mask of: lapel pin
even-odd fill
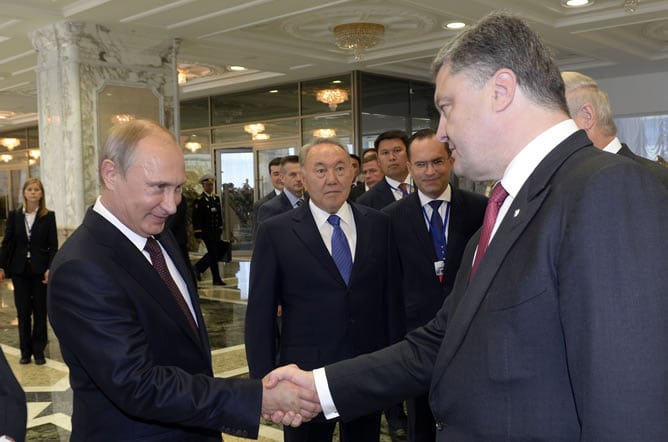
[[[516,209],[513,216],[516,218],[519,214],[520,213],[520,209]]]

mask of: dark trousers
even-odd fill
[[[213,283],[222,281],[220,275],[218,266],[220,254],[219,246],[220,240],[220,231],[218,235],[214,235],[203,237],[202,239],[207,249],[207,252],[195,265],[198,272],[203,273],[207,267],[211,270]]]
[[[436,438],[435,421],[429,403],[428,395],[427,394],[407,400],[408,419],[409,423],[408,428],[408,442],[433,442]]]
[[[388,423],[389,428],[391,431],[395,431],[401,429],[407,430],[408,419],[404,411],[403,403],[399,403],[395,405],[384,410],[385,417]]]
[[[378,442],[380,438],[380,413],[378,412],[351,421],[339,423],[340,442]],[[284,442],[331,442],[336,424],[336,421],[319,421],[306,423],[297,428],[284,426]]]
[[[20,348],[22,358],[28,358],[33,355],[37,358],[44,358],[44,351],[47,341],[47,310],[46,303],[47,285],[42,283],[43,275],[13,275],[12,280],[14,287],[14,300],[17,311]]]

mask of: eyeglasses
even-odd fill
[[[313,172],[316,177],[321,179],[327,176],[331,168],[321,167],[317,167],[313,169]],[[333,168],[335,175],[339,177],[345,176],[345,175],[348,170],[344,165],[338,165]]]
[[[412,163],[411,162],[412,166],[419,170],[423,170],[427,168],[430,163],[434,169],[438,169],[441,168],[445,166],[447,160],[442,158],[438,158],[430,161],[416,161]]]

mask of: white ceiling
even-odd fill
[[[596,78],[613,77],[652,72],[668,72],[668,0],[640,0],[638,11],[629,14],[623,9],[624,0],[596,0],[593,6],[581,9],[566,9],[559,0],[196,0],[0,0],[0,111],[16,111],[15,117],[0,120],[0,129],[36,124],[36,99],[35,70],[37,57],[28,34],[49,24],[61,21],[83,21],[105,25],[135,48],[151,53],[177,38],[181,39],[178,62],[209,66],[217,75],[189,82],[182,88],[182,99],[247,89],[285,82],[347,72],[355,69],[429,81],[429,66],[438,49],[457,32],[443,29],[442,24],[454,18],[471,24],[491,10],[503,9],[517,13],[529,19],[554,50],[562,69],[582,71]],[[369,20],[386,26],[385,41],[366,53],[361,61],[356,61],[349,52],[336,47],[332,30],[336,24]],[[226,71],[229,65],[242,65],[250,70],[240,73]]]

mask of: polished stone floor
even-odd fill
[[[72,405],[72,392],[69,385],[68,370],[62,358],[57,340],[49,327],[49,343],[45,352],[47,363],[41,366],[33,364],[21,365],[12,288],[11,281],[0,282],[0,344],[16,376],[26,392],[28,403],[28,441],[68,441],[71,428],[70,416]],[[223,287],[212,286],[209,275],[205,273],[199,288],[202,308],[211,343],[214,373],[218,377],[242,377],[248,375],[243,342],[243,335],[248,285],[249,261],[236,259],[221,267],[222,275],[227,285]],[[268,422],[261,424],[259,441],[283,441],[281,428]],[[246,440],[224,434],[224,441],[229,442]],[[388,434],[383,430],[382,441],[390,441]]]

